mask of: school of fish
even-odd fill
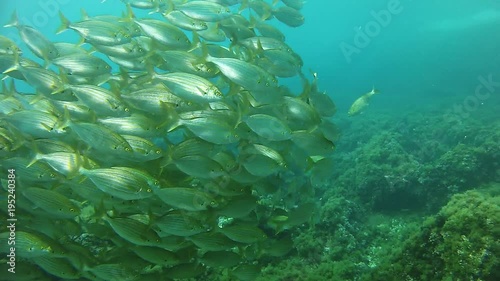
[[[124,0],[123,15],[84,15],[81,20],[71,20],[60,12],[61,25],[57,32],[75,32],[81,39],[80,43],[53,42],[35,28],[18,22],[16,13],[4,27],[16,29],[28,50],[23,50],[11,39],[0,35],[0,70],[2,81],[0,96],[0,164],[2,171],[2,194],[6,193],[6,170],[16,169],[16,205],[19,221],[16,233],[17,280],[166,280],[196,278],[203,281],[208,272],[222,271],[235,280],[252,280],[259,276],[262,260],[285,256],[293,247],[292,230],[310,221],[316,208],[314,189],[327,183],[334,164],[331,158],[339,133],[331,118],[336,112],[335,105],[328,95],[317,88],[316,74],[310,79],[302,73],[302,59],[285,42],[285,36],[271,23],[279,21],[293,28],[305,23],[302,14],[303,0],[277,0],[270,3],[258,0]],[[298,96],[280,82],[280,78],[298,77],[303,85]],[[0,234],[1,269],[4,273],[8,231]],[[5,195],[0,195],[1,205],[7,206]]]

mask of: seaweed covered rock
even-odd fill
[[[500,176],[500,149],[498,145],[500,141],[500,122],[481,122],[471,119],[464,120],[460,123],[449,121],[440,114],[430,114],[414,113],[398,121],[388,120],[386,116],[377,116],[377,123],[372,119],[353,121],[349,128],[340,122],[343,135],[337,144],[337,152],[334,157],[337,169],[331,172],[336,192],[350,198],[357,198],[370,209],[379,212],[397,212],[403,210],[413,210],[438,211],[454,193],[462,192],[488,182],[498,180]]]
[[[357,197],[369,207],[379,211],[397,211],[403,209],[415,209],[422,205],[419,197],[418,190],[414,188],[421,168],[421,165],[412,154],[408,153],[402,145],[404,138],[400,133],[394,132],[385,132],[372,137],[367,143],[356,150],[352,165],[348,170],[338,178],[340,185],[345,186],[350,197]]]
[[[365,252],[372,235],[371,231],[365,229],[362,222],[366,218],[366,214],[355,202],[342,197],[336,197],[332,194],[328,194],[332,196],[324,196],[325,200],[314,227],[301,227],[293,230],[293,239],[296,245],[295,250],[290,252],[286,259],[276,259],[271,261],[263,268],[262,275],[257,280],[261,281],[308,280],[353,280],[367,268],[364,264]]]
[[[476,191],[470,191],[453,196],[451,200],[437,215],[430,218],[425,222],[420,231],[408,240],[402,247],[398,249],[370,274],[366,275],[363,280],[480,280],[487,281],[500,280],[500,216],[500,196],[487,194]]]

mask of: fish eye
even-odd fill
[[[125,112],[129,112],[129,108],[125,108],[124,110]]]
[[[161,151],[160,150],[156,150],[156,154],[161,154]]]
[[[127,151],[127,152],[131,151],[131,149],[127,147],[126,146],[125,151]]]

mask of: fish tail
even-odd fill
[[[259,22],[251,13],[249,16],[249,21],[250,23],[249,28],[255,28],[259,23]]]
[[[175,110],[175,108],[169,104],[162,101],[160,101],[161,105],[161,106],[164,110],[167,117],[162,123],[157,126],[159,128],[166,128],[168,133],[169,132],[170,132],[182,125],[180,118]]]
[[[15,27],[19,26],[19,22],[17,14],[17,11],[14,10],[14,11],[9,22],[8,23],[3,26],[5,27]]]
[[[15,52],[13,55],[14,57],[14,61],[11,67],[10,67],[3,71],[3,74],[6,74],[13,71],[18,70],[20,69],[19,58],[19,53]],[[2,80],[6,78],[8,76],[5,76]]]
[[[205,44],[202,44],[199,36],[197,32],[193,31],[193,36],[190,51],[194,50],[200,47],[201,47],[203,52],[206,48]],[[205,57],[207,53],[208,55],[208,49],[206,53],[203,53],[203,57]]]
[[[71,116],[69,111],[67,107],[65,106],[64,105],[63,116],[63,117],[60,123],[60,125],[58,129],[63,129],[71,126],[72,122],[71,121]]]
[[[372,95],[375,94],[379,94],[380,92],[377,88],[376,90],[373,84],[371,93]]]
[[[245,9],[249,8],[248,4],[248,0],[243,0],[241,3],[240,8],[239,6],[238,13],[241,14]]]
[[[61,11],[59,11],[59,15],[61,23],[61,24],[56,31],[56,34],[62,33],[64,31],[68,29],[71,23],[70,22],[64,15]]]
[[[130,4],[128,2],[126,5],[126,13],[125,17],[130,20],[133,21],[136,17]]]
[[[10,83],[8,87],[6,83],[4,78],[3,80],[2,78],[2,88],[1,88],[5,96],[11,97],[16,93],[17,93],[15,86],[14,79],[12,79],[11,78]]]
[[[31,142],[31,147],[33,150],[35,154],[33,158],[30,163],[25,167],[28,168],[37,162],[41,159],[41,153],[35,141],[33,139]]]

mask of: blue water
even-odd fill
[[[500,81],[500,13],[500,2],[496,1],[414,1],[406,0],[398,1],[377,0],[373,1],[327,1],[308,1],[304,9],[306,23],[298,29],[285,29],[289,44],[301,54],[307,66],[319,73],[321,84],[335,99],[341,108],[349,105],[355,96],[365,92],[374,85],[384,93],[377,99],[372,101],[374,106],[390,111],[400,103],[416,102],[415,106],[448,95],[461,96],[473,92],[478,83],[477,77],[481,75],[493,74],[497,77],[495,81]],[[344,56],[341,47],[342,42],[355,46],[354,41],[359,29],[365,33],[375,33],[366,47],[348,57]],[[399,13],[393,14],[385,27],[375,24],[380,27],[379,32],[373,26],[374,19],[373,13],[386,13],[390,2],[399,3]]]

